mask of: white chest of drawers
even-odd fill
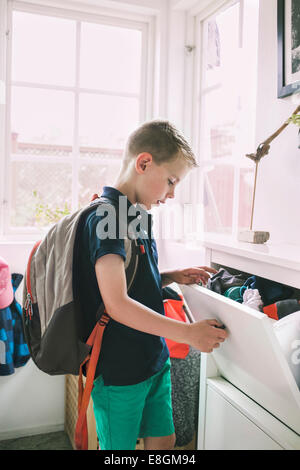
[[[274,332],[272,322],[267,316],[204,288],[196,286],[181,286],[186,301],[195,319],[210,318],[218,318],[227,326],[229,333],[228,340],[211,354],[201,354],[201,360],[198,441],[198,449],[300,449],[300,392]],[[300,289],[300,246],[274,245],[256,245],[213,239],[205,242],[207,265],[226,267],[282,283],[297,289]]]

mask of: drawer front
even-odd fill
[[[206,450],[280,450],[283,448],[272,439],[217,392],[207,385],[206,410],[206,418],[204,446]]]
[[[255,401],[300,435],[300,393],[294,378],[274,332],[272,323],[267,316],[262,313],[245,306],[205,288],[197,286],[180,286],[186,302],[196,321],[206,318],[215,318],[225,325],[229,334],[228,338],[212,354],[221,375]]]

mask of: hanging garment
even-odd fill
[[[3,309],[9,306],[13,300],[13,290],[11,280],[10,269],[8,264],[5,260],[4,258],[0,257],[0,309]]]
[[[0,309],[0,375],[2,376],[9,375],[14,373],[13,356],[13,335],[12,316],[10,308],[8,307]]]
[[[13,370],[26,364],[30,357],[29,350],[24,338],[22,320],[22,309],[20,304],[16,300],[13,294],[13,299],[11,303],[8,307],[0,309],[0,375],[4,376],[13,374],[15,370]],[[12,274],[11,278],[12,288],[14,294],[23,279],[23,274]]]
[[[238,286],[242,286],[245,282],[248,276],[243,274],[233,275],[228,272],[228,271],[222,268],[209,279],[207,284],[207,288],[213,291],[223,295],[229,288]]]

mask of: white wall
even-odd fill
[[[7,376],[0,376],[0,440],[46,432],[50,432],[63,429],[64,419],[64,377],[60,376],[49,376],[39,370],[30,359],[25,366],[16,369],[14,374]],[[16,243],[10,244],[2,244],[0,246],[0,256],[5,258],[8,262],[12,273],[20,273],[24,275],[25,271],[26,263],[33,245],[28,243],[20,245]],[[23,280],[16,292],[16,298],[21,304],[22,300]]]
[[[15,370],[15,373],[10,376],[0,377],[0,440],[39,433],[50,432],[63,429],[64,423],[64,376],[49,376],[38,370],[31,359],[25,366]],[[157,59],[157,64],[159,65],[158,76],[159,85],[156,94],[156,112],[163,116],[167,115],[167,86],[168,64],[167,56],[168,26],[167,22],[168,14],[168,0],[65,0],[63,6],[75,7],[81,9],[83,4],[89,5],[90,11],[98,6],[115,10],[118,4],[127,12],[155,16],[156,20],[157,42],[160,49],[160,53]],[[27,261],[34,242],[30,243],[12,243],[0,242],[0,255],[7,260],[11,268],[11,272],[16,272],[24,274]],[[47,4],[54,6],[61,6],[62,2],[55,0],[28,0],[32,3]],[[21,303],[23,286],[23,281],[17,291],[17,300]],[[0,43],[0,67],[3,62],[1,54],[3,50]],[[4,0],[0,0],[0,6],[4,10]],[[0,144],[0,156],[2,159],[3,153]]]
[[[254,219],[254,229],[271,231],[271,242],[284,242],[299,245],[300,235],[300,211],[299,207],[300,195],[300,151],[298,147],[297,127],[291,124],[271,145],[270,153],[262,159],[259,166],[255,214]],[[256,140],[258,145],[271,135],[277,130],[296,108],[300,103],[300,95],[283,99],[277,99],[277,0],[262,0],[260,4],[260,34],[259,38],[257,115]]]

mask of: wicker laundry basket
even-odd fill
[[[70,375],[66,375],[65,380],[65,431],[69,437],[71,444],[75,450],[75,444],[74,437],[77,418],[78,383],[78,376]],[[97,450],[98,446],[98,443],[96,431],[96,425],[93,410],[92,400],[90,400],[87,414],[88,430],[88,450]],[[183,447],[176,447],[175,450],[192,450],[196,448],[195,437],[192,442]],[[139,439],[137,442],[136,450],[143,450],[144,446],[143,439]]]
[[[75,450],[75,444],[74,437],[77,418],[78,384],[78,376],[70,375],[66,375],[65,384],[65,431],[68,435],[71,443]],[[88,431],[88,450],[97,450],[98,443],[97,438],[96,429],[96,425],[94,417],[92,399],[90,401],[87,413]]]

